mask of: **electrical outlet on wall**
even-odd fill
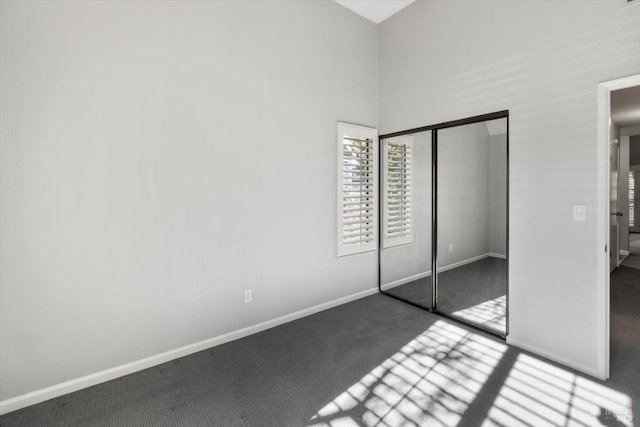
[[[252,302],[252,291],[250,290],[245,290],[244,293],[244,303],[248,303]]]

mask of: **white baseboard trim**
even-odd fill
[[[462,266],[468,264],[484,259],[490,256],[489,253],[485,253],[474,257],[453,263],[439,268],[437,270],[438,273],[449,271]]]
[[[431,270],[416,274],[394,281],[387,284],[381,285],[381,289],[384,291],[417,280],[431,275]]]
[[[617,267],[620,267],[625,259],[629,257],[629,251],[624,251],[620,250],[619,253],[619,255],[617,263]]]
[[[525,340],[520,340],[509,335],[506,340],[509,345],[515,346],[532,353],[546,358],[550,360],[581,372],[598,379],[604,379],[603,373],[598,372],[597,367],[574,360],[558,354],[552,351],[531,343]]]
[[[378,293],[377,287],[327,302],[234,331],[208,339],[135,361],[58,384],[4,400],[0,402],[0,415],[4,414],[54,398],[108,381],[201,351],[269,329],[358,299]]]
[[[506,254],[502,254],[490,252],[489,251],[488,256],[491,257],[502,259],[506,259]]]

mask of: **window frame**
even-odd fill
[[[635,197],[637,189],[636,190],[635,183],[636,180],[635,175],[635,170],[632,165],[629,171],[628,202],[628,226],[631,230],[636,228],[636,222]]]
[[[378,250],[378,236],[379,220],[378,205],[379,201],[378,186],[378,134],[377,129],[343,122],[337,122],[337,195],[336,199],[337,225],[336,229],[337,233],[337,256],[341,257]],[[370,179],[371,184],[370,195],[370,206],[367,210],[371,219],[371,240],[355,244],[345,244],[343,240],[344,236],[344,200],[345,196],[344,183],[344,143],[345,137],[371,141],[370,157],[371,173]]]
[[[383,186],[382,205],[382,211],[383,215],[382,220],[382,248],[389,248],[413,243],[414,232],[413,213],[414,204],[413,191],[413,173],[412,169],[413,159],[413,139],[411,135],[404,135],[385,139],[381,141],[383,154],[382,163],[383,174],[382,177]],[[403,178],[403,186],[408,186],[408,190],[403,190],[403,198],[406,198],[406,193],[408,193],[409,204],[408,213],[409,233],[396,237],[388,237],[389,231],[389,169],[389,146],[392,144],[398,146],[404,146],[408,148],[407,162],[403,166],[403,172],[408,165],[409,172],[407,178]]]

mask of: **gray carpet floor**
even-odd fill
[[[628,268],[640,269],[640,255],[632,254],[624,258],[621,264],[623,266],[630,267]]]
[[[506,325],[506,260],[490,257],[438,274],[438,310],[445,313],[454,315],[468,321],[504,334]],[[415,303],[426,308],[430,308],[431,298],[431,277],[430,276],[389,289],[385,292]]]
[[[388,289],[385,292],[416,304],[426,309],[431,308],[431,276],[427,276],[405,284]]]
[[[602,382],[509,346],[499,340],[380,294],[349,303],[239,340],[2,416],[0,420],[2,427],[27,426],[434,426],[540,426],[544,425],[633,426],[628,417],[640,418],[640,271],[622,267],[612,274],[611,380]]]

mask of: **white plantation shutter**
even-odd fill
[[[629,227],[634,228],[635,226],[635,182],[634,171],[632,168],[629,172],[629,216],[628,214],[629,220]]]
[[[384,140],[383,159],[383,191],[384,195],[383,210],[383,248],[413,243],[412,198],[412,159],[413,143],[411,135]]]
[[[342,123],[338,123],[338,255],[343,256],[377,249],[377,168],[376,147],[377,133],[375,129]]]
[[[629,231],[636,232],[640,232],[640,185],[637,184],[640,182],[640,165],[630,165],[629,176]]]

